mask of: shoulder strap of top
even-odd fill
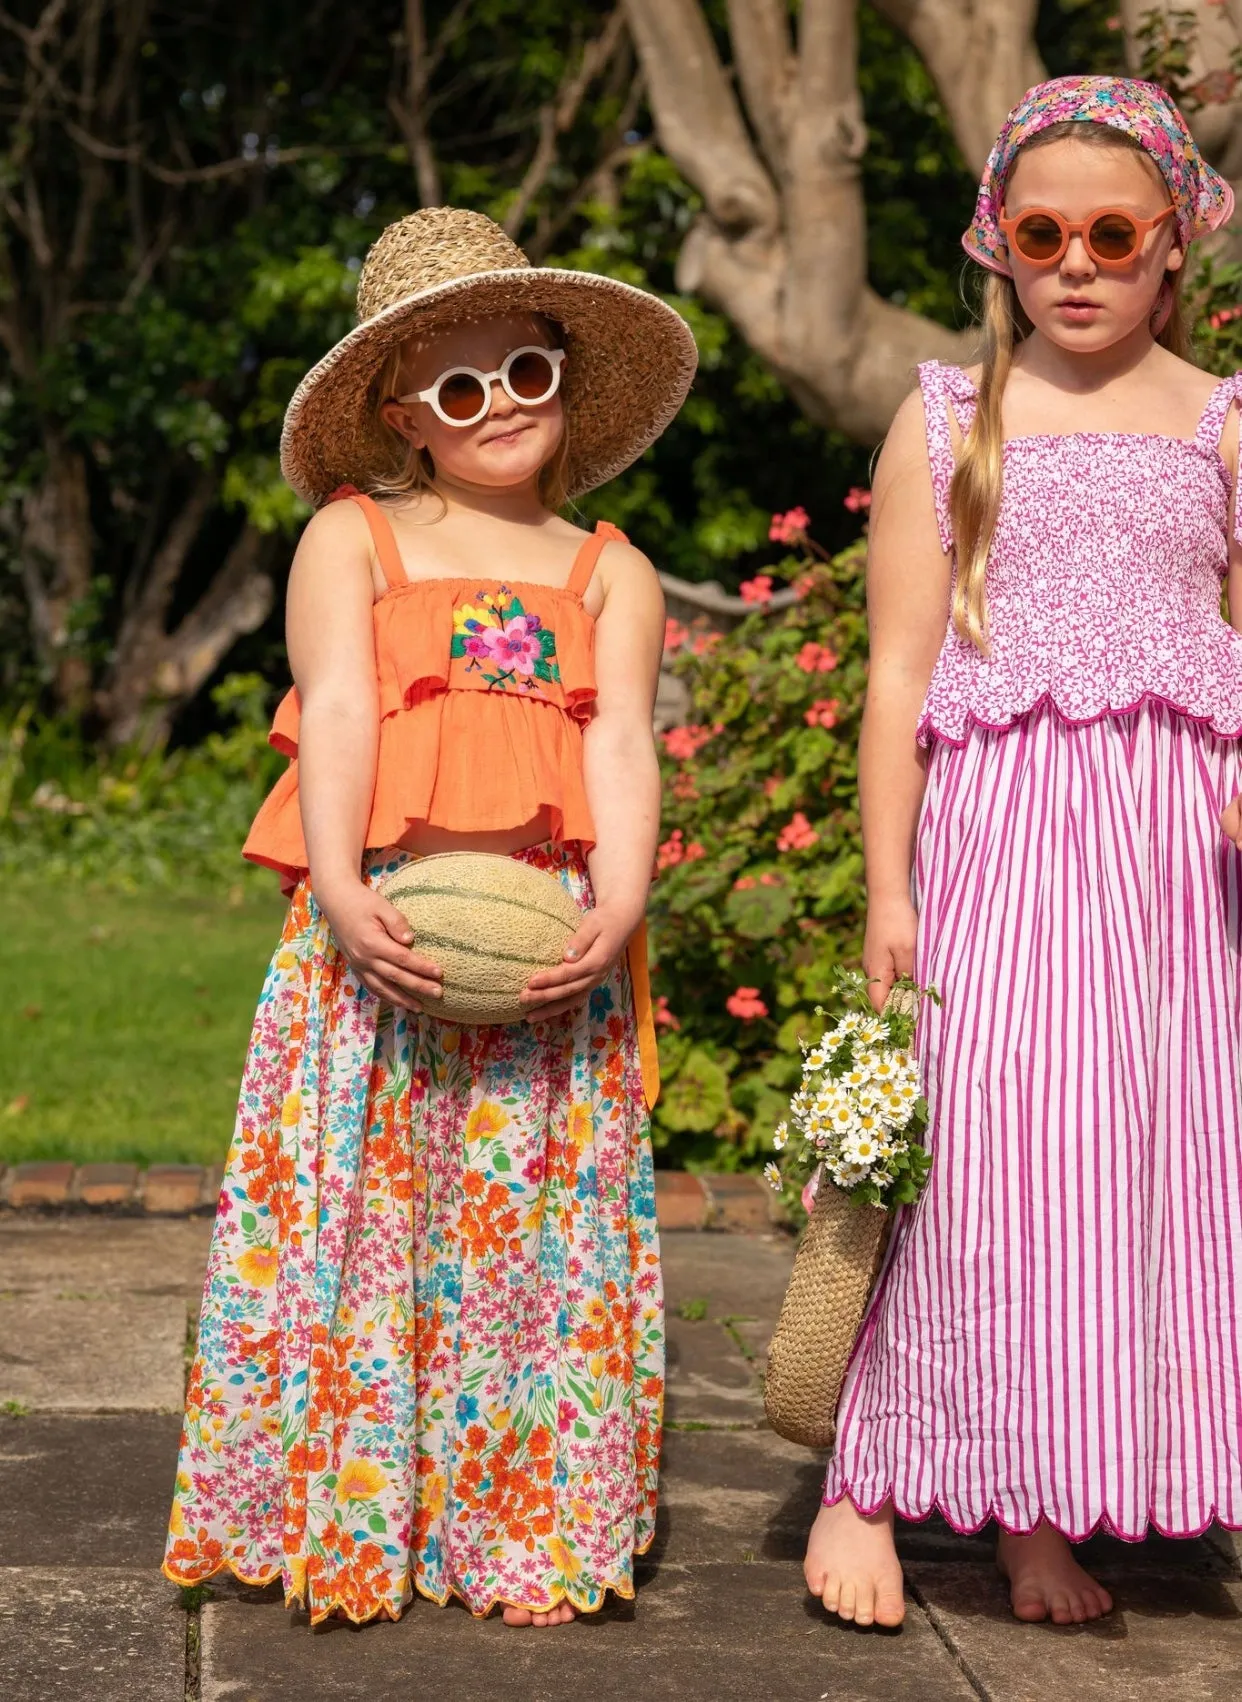
[[[342,486],[329,497],[329,501],[340,500],[351,500],[360,508],[368,524],[379,563],[389,588],[394,589],[409,582],[390,522],[374,500],[351,486]]]
[[[1205,405],[1198,426],[1195,440],[1203,449],[1214,450],[1219,444],[1230,408],[1242,395],[1242,373],[1222,380],[1211,393]]]
[[[950,409],[960,429],[965,429],[959,408],[968,413],[973,412],[974,390],[966,373],[933,360],[919,365],[918,373],[924,408],[927,444],[937,520],[942,547],[947,555],[953,547],[949,510],[949,492],[956,465],[956,460],[950,427]]]
[[[628,542],[625,534],[607,521],[599,521],[594,533],[584,541],[575,559],[567,585],[568,590],[580,596],[584,595],[592,577],[601,552],[607,543],[614,540]]]
[[[1218,451],[1229,413],[1234,404],[1242,403],[1242,373],[1236,373],[1220,382],[1207,400],[1197,428],[1195,443],[1208,454]],[[1242,505],[1235,480],[1232,533],[1234,542],[1242,544]]]

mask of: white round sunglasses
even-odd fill
[[[451,427],[464,428],[480,422],[490,411],[492,382],[498,380],[509,397],[520,406],[536,406],[549,401],[560,387],[564,349],[525,345],[512,351],[498,369],[489,373],[467,366],[453,367],[441,374],[430,388],[397,397],[399,403],[408,405],[416,401],[427,403],[442,422]]]

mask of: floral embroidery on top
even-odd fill
[[[540,615],[528,612],[509,587],[501,585],[497,592],[478,592],[474,603],[464,603],[454,611],[451,657],[466,658],[467,672],[480,672],[489,690],[513,688],[530,692],[537,690],[537,682],[560,683],[554,632],[543,625]]]

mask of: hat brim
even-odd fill
[[[317,508],[342,483],[355,481],[374,441],[369,392],[375,375],[390,350],[410,336],[466,321],[537,312],[554,320],[564,329],[566,346],[564,399],[569,428],[567,488],[576,497],[608,481],[630,466],[663,431],[681,408],[697,367],[697,348],[688,323],[657,296],[607,276],[553,268],[522,267],[474,274],[423,290],[394,303],[350,332],[301,380],[286,411],[280,449],[283,476],[297,493]]]

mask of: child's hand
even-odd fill
[[[433,1002],[442,996],[442,971],[434,963],[410,950],[415,934],[399,911],[363,882],[359,881],[315,895],[340,949],[368,991],[397,1006],[417,1010],[421,1000]]]
[[[598,907],[586,913],[578,930],[566,944],[563,964],[555,968],[535,972],[520,997],[527,1019],[540,1021],[563,1014],[581,1004],[595,987],[604,982],[638,924],[636,920],[616,915],[605,908]]]
[[[1239,794],[1227,805],[1220,818],[1222,829],[1225,835],[1237,849],[1242,850],[1242,794]]]
[[[880,904],[871,903],[868,907],[863,948],[863,967],[869,983],[868,994],[877,1013],[882,1011],[895,980],[900,976],[912,976],[918,913],[910,899],[898,899]]]

